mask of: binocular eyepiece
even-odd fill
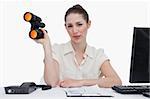
[[[26,22],[30,22],[31,26],[31,29],[29,33],[29,37],[33,39],[39,39],[44,38],[44,34],[42,30],[38,28],[43,28],[46,26],[44,25],[46,24],[42,23],[42,19],[39,17],[29,12],[26,12],[24,15],[24,19]]]

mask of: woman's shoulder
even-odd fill
[[[61,48],[66,44],[64,43],[55,43],[51,46],[54,48]]]
[[[61,50],[61,51],[69,46],[69,42],[65,42],[67,43],[54,43],[52,46],[53,49],[56,50]]]
[[[93,56],[95,59],[100,60],[104,60],[108,59],[108,57],[104,51],[104,49],[102,48],[97,48],[92,46],[88,46],[90,47],[90,54],[89,55]]]
[[[103,53],[104,51],[104,49],[102,48],[97,48],[93,46],[89,45],[88,44],[88,49],[93,52],[98,53]]]
[[[51,46],[56,47],[60,47],[64,45],[64,43],[55,43]]]
[[[87,53],[91,56],[96,57],[94,58],[99,57],[105,55],[104,50],[103,48],[97,48],[93,46],[88,45],[87,50],[87,52],[85,53]]]

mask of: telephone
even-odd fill
[[[33,82],[25,82],[23,83],[19,86],[10,86],[4,87],[6,95],[7,94],[29,94],[36,90],[38,88],[42,88],[42,90],[52,89],[51,88],[53,87],[46,85],[37,85]]]

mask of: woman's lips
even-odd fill
[[[78,39],[82,36],[80,35],[76,35],[78,36],[73,36],[73,38]]]

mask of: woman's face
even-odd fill
[[[85,19],[83,18],[82,14],[74,13],[69,14],[66,18],[66,21],[65,26],[68,33],[70,37],[72,42],[75,43],[80,43],[84,41],[86,41],[86,39],[87,31],[90,26],[90,21],[87,23]]]

